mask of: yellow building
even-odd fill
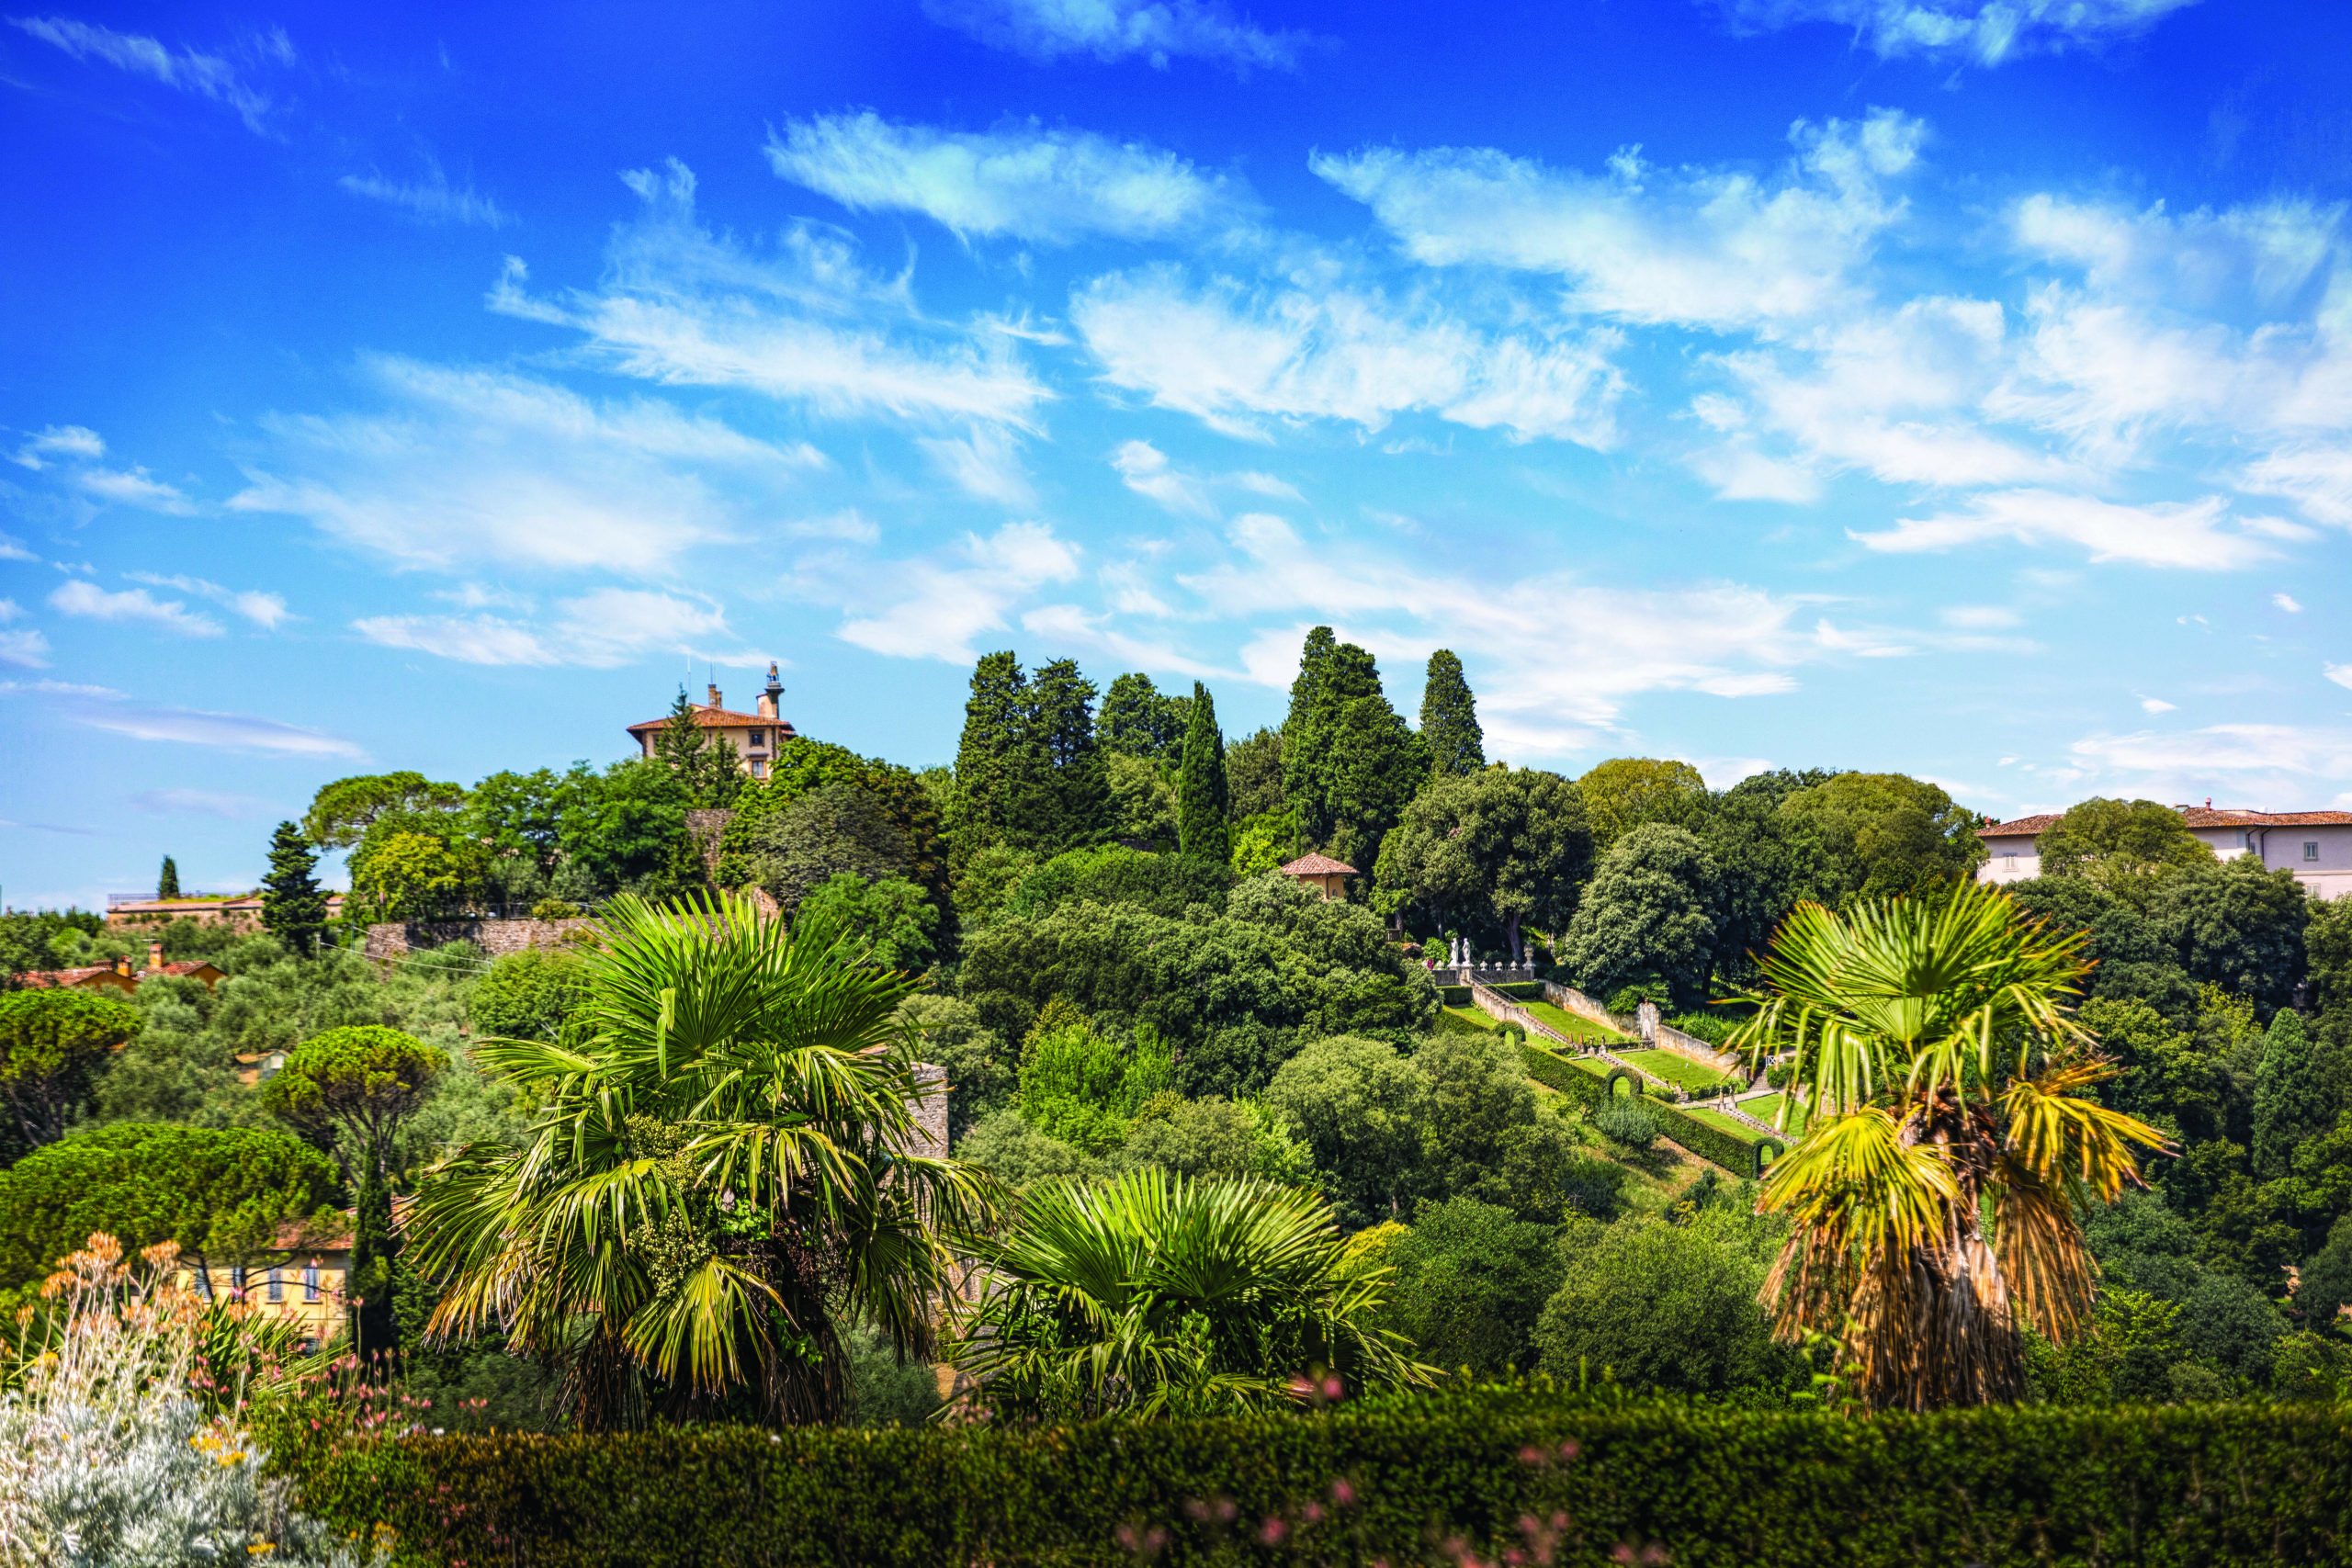
[[[783,690],[775,663],[772,663],[754,713],[747,714],[725,710],[721,691],[716,684],[707,685],[708,703],[691,705],[695,723],[731,749],[753,779],[765,779],[775,756],[797,734],[793,727],[780,718],[779,704]],[[666,716],[628,727],[628,732],[639,746],[641,757],[654,757],[660,735],[669,719]]]
[[[247,1264],[212,1266],[200,1272],[184,1262],[176,1280],[184,1287],[214,1298],[241,1297],[264,1313],[296,1324],[310,1348],[326,1345],[345,1332],[348,1322],[347,1285],[355,1225],[348,1213],[328,1221],[281,1225],[266,1255]]]

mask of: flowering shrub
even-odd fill
[[[6,1393],[0,1394],[0,1561],[73,1564],[79,1568],[157,1568],[186,1563],[265,1560],[270,1563],[353,1565],[387,1557],[390,1540],[371,1540],[362,1549],[295,1511],[288,1484],[269,1475],[245,1420],[248,1394],[260,1382],[283,1376],[283,1336],[241,1303],[210,1302],[171,1282],[177,1249],[166,1243],[127,1263],[114,1238],[97,1234],[43,1287],[45,1307],[28,1309],[19,1321],[21,1341],[5,1366]]]

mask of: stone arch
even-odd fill
[[[1639,1100],[1646,1091],[1646,1086],[1639,1075],[1625,1067],[1618,1066],[1612,1068],[1603,1080],[1603,1093],[1610,1098],[1622,1097]],[[1623,1091],[1618,1087],[1621,1083],[1627,1086]]]

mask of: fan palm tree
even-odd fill
[[[1103,1185],[1059,1182],[1023,1194],[1019,1219],[1005,1234],[975,1244],[989,1276],[978,1301],[965,1315],[946,1359],[975,1381],[969,1401],[1000,1418],[1079,1419],[1118,1410],[1150,1416],[1266,1407],[1324,1395],[1328,1375],[1367,1388],[1426,1382],[1432,1372],[1410,1359],[1404,1340],[1374,1325],[1388,1272],[1351,1264],[1329,1204],[1313,1195],[1255,1180],[1192,1180],[1147,1168]]]
[[[1811,1098],[1806,1134],[1767,1175],[1758,1207],[1786,1215],[1793,1227],[1763,1292],[1783,1339],[1835,1335],[1871,1406],[1917,1408],[2014,1400],[2023,1390],[2022,1327],[2063,1342],[2086,1321],[2097,1275],[2076,1218],[2080,1203],[2109,1200],[2141,1178],[2135,1148],[2162,1149],[2158,1131],[2099,1104],[2087,1091],[2112,1071],[2068,1008],[2086,970],[2084,932],[2060,936],[2028,919],[2009,896],[1972,883],[1942,895],[1866,903],[1842,916],[1806,903],[1786,919],[1759,964],[1764,987],[1746,997],[1758,1010],[1733,1042],[1761,1056],[1785,1053]]]
[[[992,1202],[983,1179],[954,1161],[918,1154],[910,1039],[897,1012],[913,980],[864,962],[857,948],[813,922],[763,921],[747,898],[692,900],[657,907],[627,897],[607,907],[591,966],[582,1045],[495,1039],[475,1044],[474,1061],[539,1108],[525,1146],[468,1146],[442,1163],[424,1184],[410,1223],[412,1262],[447,1285],[428,1327],[442,1341],[492,1332],[562,1367],[575,1418],[588,1428],[722,1412],[777,1422],[831,1418],[842,1406],[840,1313],[869,1316],[902,1354],[926,1356],[954,1257],[947,1235],[988,1224]]]

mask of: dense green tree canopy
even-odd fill
[[[145,1021],[139,1008],[111,996],[74,987],[0,991],[0,1109],[7,1119],[0,1127],[0,1154],[16,1154],[56,1140],[85,1106],[95,1082],[115,1051],[137,1036]]]
[[[655,760],[637,759],[616,763],[601,774],[581,770],[568,776],[559,837],[561,854],[599,897],[623,891],[658,897],[700,887],[706,872],[684,819],[693,799],[673,773]]]
[[[1522,925],[1555,931],[1567,923],[1592,856],[1583,797],[1572,783],[1553,773],[1497,767],[1464,775],[1441,775],[1417,795],[1384,844],[1374,880],[1374,905],[1385,912],[1415,904],[1427,909],[1441,931],[1457,915],[1498,921],[1517,957]]]
[[[329,1030],[298,1045],[261,1090],[265,1107],[314,1141],[345,1140],[353,1168],[367,1172],[379,1171],[387,1161],[397,1125],[417,1110],[434,1082],[450,1066],[448,1055],[401,1031],[379,1025],[355,1025]]]
[[[533,949],[504,955],[494,961],[470,990],[469,1019],[476,1032],[486,1037],[577,1044],[587,1023],[581,1011],[587,996],[588,968],[578,953],[562,950]]]
[[[1708,800],[1705,782],[1696,768],[1685,761],[1659,759],[1619,758],[1600,762],[1576,782],[1586,804],[1587,819],[1597,851],[1602,852],[1631,829],[1654,821],[1695,829],[1704,814]]]
[[[1070,903],[1130,905],[1167,917],[1182,917],[1196,904],[1222,906],[1233,881],[1222,860],[1204,860],[1182,854],[1148,852],[1112,845],[1066,852],[1028,871],[1014,886],[1003,904],[1007,914],[1035,919]]]
[[[1748,776],[1715,797],[1697,835],[1715,873],[1713,969],[1719,977],[1747,978],[1752,971],[1751,956],[1764,948],[1775,925],[1800,902],[1821,897],[1823,871],[1815,841],[1781,814],[1780,805],[1788,795],[1817,784],[1832,775],[1821,771],[1772,770]]]
[[[2305,966],[2304,935],[2311,902],[2290,869],[2266,870],[2258,860],[2247,854],[2226,862],[2189,867],[2163,880],[2152,899],[2152,918],[2189,975],[2251,998],[2265,1011],[2287,1004],[2302,978]]]
[[[2098,797],[2073,806],[2036,838],[2036,848],[2043,876],[2079,877],[2127,893],[2168,870],[2212,863],[2213,852],[2188,829],[2178,811],[2153,801]]]
[[[1175,849],[1180,840],[1179,798],[1174,770],[1169,765],[1145,757],[1111,752],[1105,755],[1105,774],[1113,804],[1114,833],[1118,839],[1155,848]]]
[[[1475,773],[1486,765],[1482,729],[1476,715],[1476,701],[1458,656],[1450,649],[1433,650],[1428,663],[1419,717],[1419,735],[1436,776]]]
[[[1331,1036],[1310,1042],[1274,1073],[1266,1100],[1297,1130],[1342,1217],[1357,1225],[1408,1215],[1425,1183],[1424,1132],[1430,1089],[1426,1077],[1390,1043],[1349,1036]]]
[[[1283,750],[1282,731],[1270,728],[1263,728],[1226,747],[1226,761],[1229,811],[1237,823],[1284,807],[1283,763]]]
[[[1106,753],[1171,764],[1178,762],[1189,721],[1189,698],[1160,693],[1148,674],[1129,671],[1115,678],[1103,694],[1096,726],[1099,741]]]
[[[1941,787],[1903,774],[1847,773],[1787,795],[1780,808],[1792,826],[1810,836],[1820,860],[1822,894],[1835,904],[1938,890],[1970,876],[1988,854],[1978,834],[1976,815],[1954,804]]]
[[[1685,829],[1654,821],[1626,834],[1603,854],[1564,941],[1560,959],[1586,989],[1602,995],[1650,975],[1664,981],[1678,1001],[1688,1005],[1699,1002],[1714,947],[1714,869],[1699,840]]]
[[[799,903],[795,919],[820,920],[840,932],[873,963],[890,968],[920,973],[929,968],[936,954],[939,911],[922,888],[903,876],[870,879],[845,871],[817,886]]]
[[[1555,1226],[1517,1218],[1510,1210],[1466,1197],[1422,1206],[1412,1227],[1385,1248],[1394,1279],[1387,1293],[1386,1321],[1416,1347],[1420,1358],[1448,1371],[1463,1368],[1490,1377],[1535,1368],[1533,1332],[1539,1317],[1564,1280],[1565,1264]]]
[[[1329,627],[1317,627],[1307,637],[1283,735],[1284,795],[1308,840],[1366,871],[1375,866],[1381,840],[1399,817],[1429,771],[1420,739],[1388,705],[1373,655],[1356,645],[1337,643]]]
[[[244,1262],[266,1252],[281,1224],[310,1218],[330,1206],[335,1174],[324,1157],[288,1134],[266,1130],[120,1122],[68,1135],[0,1170],[0,1286],[43,1279],[57,1260],[100,1230],[114,1235],[130,1251],[168,1239],[206,1267]]]
[[[328,923],[328,901],[314,874],[318,857],[292,821],[283,821],[276,828],[269,849],[269,868],[262,885],[262,925],[288,953],[299,958],[310,956],[316,949]]]
[[[357,846],[369,829],[384,817],[451,812],[462,804],[466,792],[457,784],[433,782],[413,770],[380,774],[355,776],[329,783],[317,792],[302,823],[306,836],[320,847],[350,849]]]
[[[906,838],[881,802],[859,784],[830,784],[789,800],[753,820],[737,838],[738,850],[755,880],[789,913],[819,886],[844,874],[871,882],[909,875],[915,860]]]
[[[1750,1237],[1755,1223],[1713,1210],[1690,1224],[1627,1221],[1602,1229],[1583,1224],[1569,1227],[1564,1280],[1544,1310],[1533,1335],[1543,1371],[1566,1379],[1609,1374],[1626,1388],[1700,1394],[1785,1386],[1796,1379],[1797,1364],[1792,1353],[1773,1343],[1758,1295],[1766,1273],[1761,1250]]]

